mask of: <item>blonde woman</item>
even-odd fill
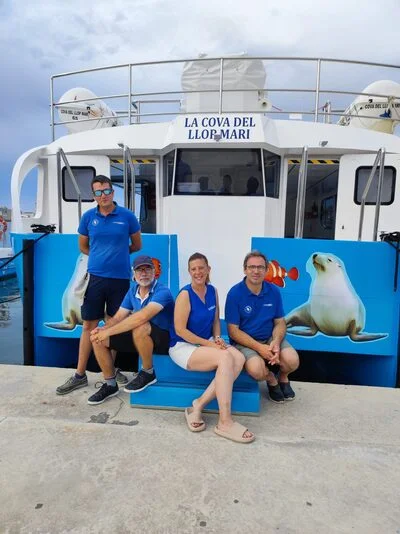
[[[174,328],[172,328],[169,354],[174,362],[182,368],[192,371],[207,371],[216,370],[215,377],[201,396],[193,401],[192,407],[186,408],[185,415],[189,430],[193,432],[205,431],[206,425],[202,417],[202,410],[216,397],[219,405],[219,419],[214,431],[221,436],[240,443],[248,443],[254,441],[255,437],[247,428],[232,419],[231,410],[231,404],[233,383],[239,375],[245,362],[243,355],[235,348],[226,344],[221,337],[219,314],[218,295],[216,289],[211,285],[209,276],[210,270],[207,258],[202,253],[195,253],[189,258],[188,269],[191,279],[191,283],[182,288],[176,300],[174,318]]]

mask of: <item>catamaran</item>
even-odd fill
[[[13,245],[15,253],[26,250],[17,268],[21,283],[25,276],[25,362],[41,365],[75,365],[80,329],[79,320],[71,321],[71,295],[80,268],[76,233],[81,214],[95,206],[89,183],[97,173],[111,177],[117,201],[136,213],[144,234],[144,251],[160,261],[162,279],[176,293],[186,279],[188,256],[197,250],[207,255],[212,267],[212,280],[220,292],[222,313],[226,293],[242,276],[242,259],[252,247],[264,251],[270,260],[269,281],[281,287],[291,342],[319,373],[316,379],[361,384],[395,386],[397,382],[399,326],[398,262],[400,197],[397,173],[400,168],[400,138],[393,133],[400,119],[400,75],[399,66],[316,58],[273,58],[238,56],[117,65],[55,75],[50,80],[51,143],[36,147],[21,155],[14,167],[11,180]],[[61,94],[62,89],[87,75],[89,82],[99,73],[118,81],[122,72],[127,80],[124,91],[97,97],[92,88],[75,87]],[[330,69],[361,67],[372,74],[366,86],[348,90],[345,76],[339,79],[328,75]],[[36,211],[27,217],[21,211],[21,191],[25,180],[31,180],[36,175]],[[391,79],[373,79],[376,68],[390,72]],[[299,81],[306,71],[314,79],[307,88]],[[297,87],[286,81],[297,67]],[[274,76],[284,81],[277,88]]]

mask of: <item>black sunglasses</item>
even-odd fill
[[[113,189],[111,188],[105,188],[107,189],[93,191],[93,195],[96,197],[101,197],[103,193],[105,195],[110,195],[113,191]]]

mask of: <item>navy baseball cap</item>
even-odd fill
[[[136,257],[134,261],[132,266],[134,270],[141,266],[145,266],[145,265],[149,266],[154,267],[153,261],[152,260],[150,256],[145,255],[141,255],[141,256]]]

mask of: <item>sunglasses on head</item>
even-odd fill
[[[113,191],[113,189],[111,188],[105,188],[105,189],[93,191],[93,195],[96,197],[101,197],[103,193],[105,195],[110,195]]]

